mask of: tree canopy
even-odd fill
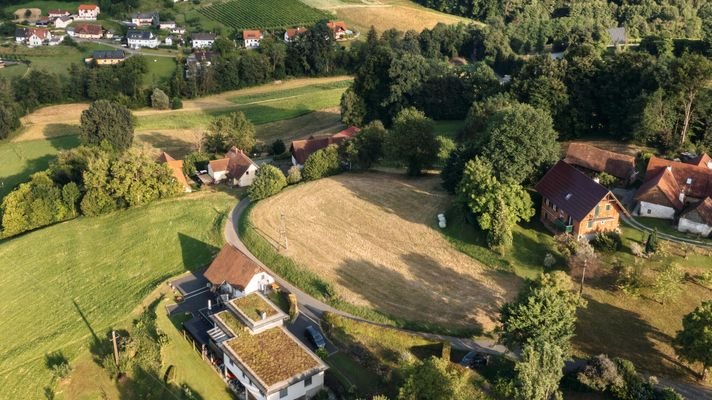
[[[118,151],[124,151],[131,147],[133,140],[134,129],[133,124],[133,117],[130,111],[124,106],[117,103],[105,100],[97,100],[86,110],[82,112],[80,127],[80,137],[83,144],[98,145],[105,141]]]
[[[702,368],[700,376],[702,380],[705,378],[708,369],[712,364],[712,301],[705,301],[693,311],[685,316],[682,321],[683,329],[678,331],[673,343],[675,345],[676,353],[689,362],[699,362]]]
[[[287,186],[287,180],[281,170],[274,166],[267,164],[260,166],[257,172],[256,177],[248,189],[248,195],[252,201],[257,201],[271,196],[280,192],[283,188]]]
[[[227,116],[219,117],[213,120],[208,127],[207,131],[203,138],[203,146],[206,152],[216,154],[223,154],[235,147],[246,152],[251,152],[256,142],[254,125],[248,120],[243,112],[237,111]]]
[[[421,362],[417,362],[406,370],[405,381],[401,387],[397,399],[401,400],[418,400],[422,399],[435,400],[443,400],[464,399],[473,400],[486,398],[483,394],[476,390],[467,372],[445,359],[431,357]]]
[[[386,149],[391,159],[404,163],[407,167],[407,171],[409,175],[420,175],[424,169],[432,165],[437,160],[438,144],[435,138],[433,122],[420,111],[413,108],[409,108],[400,112],[396,117],[394,121],[393,126],[386,137]]]

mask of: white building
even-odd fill
[[[174,42],[174,38],[171,36],[167,36],[164,40],[164,44],[167,46],[172,46]]]
[[[91,4],[91,5],[83,4],[78,7],[78,11],[76,19],[81,20],[96,20],[100,12],[100,7],[96,5]]]
[[[258,48],[260,44],[261,39],[263,39],[263,35],[261,31],[257,30],[244,30],[243,33],[244,48],[251,49]]]
[[[164,21],[159,23],[159,29],[164,30],[171,30],[176,28],[176,24],[175,21]]]
[[[158,26],[159,22],[159,14],[156,12],[144,12],[140,13],[137,13],[131,16],[131,22],[134,26],[138,27],[153,26]]]
[[[40,46],[52,40],[52,34],[48,29],[40,28],[17,28],[15,34],[16,42],[27,45],[29,47],[35,47]]]
[[[219,183],[226,179],[227,175],[229,162],[229,158],[226,157],[221,159],[215,160],[211,160],[208,165],[208,173],[215,183]]]
[[[303,27],[299,27],[297,28],[290,28],[285,30],[284,37],[284,41],[288,43],[293,41],[297,36],[307,31],[307,29]]]
[[[220,294],[226,294],[230,298],[243,296],[258,291],[264,291],[270,287],[274,282],[274,278],[258,265],[243,253],[231,245],[227,243],[221,250],[204,273],[205,278],[210,282],[212,289]]]
[[[657,175],[645,182],[636,192],[635,199],[639,204],[639,216],[646,217],[664,219],[674,219],[677,211],[682,210],[685,202],[685,194],[679,187],[672,173],[670,168],[665,168]]]
[[[127,42],[129,47],[133,49],[137,49],[142,47],[155,48],[159,46],[159,40],[151,31],[137,30],[132,29],[127,32]]]
[[[707,237],[712,231],[712,199],[708,196],[705,200],[696,204],[689,209],[681,213],[678,223],[678,231],[692,233]]]
[[[216,35],[212,33],[194,33],[191,38],[191,48],[198,48],[203,49],[212,47],[213,44],[216,38]]]
[[[212,342],[223,352],[225,375],[234,376],[244,388],[247,393],[247,398],[259,400],[298,400],[311,398],[324,389],[324,372],[329,368],[321,359],[282,326],[284,320],[289,317],[259,292],[231,300],[226,303],[227,309],[211,316],[216,327],[208,331]]]
[[[235,186],[242,187],[250,186],[255,178],[258,170],[259,166],[250,159],[243,151],[234,147],[225,155],[229,160],[227,170],[227,178],[229,179],[229,183]]]
[[[68,26],[73,22],[73,18],[69,16],[61,16],[63,17],[59,17],[54,20],[54,24],[55,28],[64,29]]]

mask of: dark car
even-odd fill
[[[460,362],[460,366],[461,365],[467,368],[477,368],[482,367],[487,365],[489,361],[489,355],[473,351],[470,351],[464,356]]]
[[[305,329],[305,332],[310,341],[318,348],[325,348],[326,343],[324,338],[318,329],[311,325]]]

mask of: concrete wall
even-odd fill
[[[699,234],[703,236],[708,236],[712,231],[712,227],[705,224],[703,224],[690,220],[684,218],[680,218],[678,224],[678,231]]]
[[[641,200],[639,215],[642,217],[647,217],[663,219],[674,219],[675,214],[675,210],[671,207],[663,206],[642,201]]]

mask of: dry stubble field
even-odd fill
[[[436,176],[413,179],[398,175],[382,173],[365,173],[343,175],[300,185],[259,203],[251,212],[251,221],[258,231],[269,240],[279,239],[280,213],[284,211],[289,243],[288,256],[334,285],[339,295],[348,301],[410,320],[457,326],[478,324],[486,330],[493,328],[499,306],[517,293],[521,281],[514,276],[493,271],[453,248],[436,229],[436,214],[445,210],[451,199],[440,187],[440,181]]]

